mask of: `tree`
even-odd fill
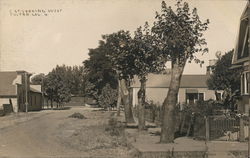
[[[240,68],[236,69],[231,69],[232,63],[231,65],[234,50],[230,50],[222,56],[217,56],[218,60],[214,67],[213,73],[212,73],[207,81],[207,82],[209,89],[215,90],[216,95],[218,90],[222,90],[225,92],[224,93],[221,104],[227,109],[231,108],[232,112],[234,110],[235,98],[232,96],[239,95],[240,85],[240,80],[241,70]]]
[[[118,90],[117,105],[118,109],[117,111],[117,115],[119,115],[120,111],[119,107],[121,103],[121,101],[123,101],[125,110],[125,117],[126,123],[133,123],[134,119],[132,113],[132,108],[130,104],[129,103],[129,94],[128,87],[130,83],[131,78],[133,78],[134,74],[133,68],[134,66],[134,60],[135,62],[134,56],[130,51],[130,47],[131,37],[129,32],[127,31],[122,30],[108,35],[104,35],[103,38],[108,52],[107,56],[111,62],[112,66],[115,71],[118,78]]]
[[[207,21],[202,23],[197,13],[197,9],[194,8],[190,11],[188,3],[181,0],[177,0],[176,9],[174,9],[170,6],[167,6],[163,0],[161,7],[161,12],[156,12],[155,22],[152,28],[152,31],[158,43],[157,45],[164,58],[171,62],[172,66],[171,73],[171,78],[169,90],[166,98],[163,103],[163,112],[161,134],[160,143],[168,143],[173,142],[174,138],[175,121],[174,114],[174,110],[176,107],[177,101],[177,97],[179,89],[180,82],[182,75],[186,62],[190,62],[193,60],[197,63],[204,63],[196,57],[196,53],[201,52],[205,53],[209,50],[203,46],[207,45],[202,33],[208,29],[209,20],[205,20]]]
[[[83,95],[84,91],[85,79],[86,73],[85,75],[84,67],[82,66],[66,66],[66,78],[67,78],[70,89],[70,93],[73,95]]]
[[[31,83],[33,84],[42,85],[43,83],[42,84],[44,77],[45,79],[45,74],[41,73],[38,74],[31,78]]]
[[[117,97],[117,93],[118,95],[117,89],[110,88],[112,87],[108,84],[106,84],[103,88],[101,93],[98,97],[100,98],[98,99],[100,102],[100,106],[106,109],[107,108],[114,107],[114,104],[115,106],[117,99],[116,99]]]
[[[143,28],[139,27],[135,32],[135,34],[134,38],[131,43],[131,52],[134,56],[134,65],[133,70],[134,72],[138,77],[140,81],[140,88],[138,92],[138,127],[139,130],[144,130],[145,128],[145,118],[144,114],[146,91],[146,86],[147,76],[150,72],[151,73],[159,72],[163,70],[165,65],[165,61],[157,49],[157,45],[150,31],[148,23],[146,22]]]
[[[89,49],[89,59],[83,62],[86,73],[86,81],[91,83],[91,86],[88,87],[88,90],[86,95],[90,96],[96,100],[99,104],[98,98],[98,95],[100,95],[102,91],[103,87],[105,87],[108,83],[112,88],[116,89],[117,87],[117,78],[116,73],[111,64],[111,62],[107,56],[107,49],[104,45],[104,41],[100,41],[99,45],[97,48],[93,49]]]
[[[59,66],[58,65],[46,76],[45,81],[45,90],[48,97],[51,102],[51,108],[53,108],[53,102],[54,100],[57,104],[57,108],[62,105],[63,102],[67,102],[70,101],[71,96],[70,89],[70,78],[68,78],[67,73],[67,69],[68,69],[65,65]]]

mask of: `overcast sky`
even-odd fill
[[[153,22],[154,18],[155,12],[160,10],[161,0],[68,0],[0,0],[0,71],[25,70],[31,72],[38,73],[42,72],[47,73],[58,64],[75,65],[81,65],[84,60],[88,58],[88,49],[97,47],[102,34],[107,34],[115,32],[122,29],[133,32],[138,26],[143,25],[145,21]],[[209,29],[205,35],[208,43],[209,53],[201,57],[205,62],[203,68],[195,64],[187,64],[184,74],[205,74],[205,67],[210,59],[214,59],[216,50],[224,52],[234,48],[238,31],[239,23],[239,19],[245,7],[247,1],[241,0],[189,0],[190,5],[198,8],[198,13],[203,20],[210,19]],[[55,13],[50,13],[46,16],[13,16],[13,13],[18,9],[21,11],[35,9],[45,10],[52,9],[58,9],[59,11]],[[166,4],[173,5],[174,0],[166,0]]]

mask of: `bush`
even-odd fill
[[[118,121],[116,118],[112,117],[109,121],[108,123],[108,127],[105,128],[105,130],[109,132],[111,136],[121,136],[124,132],[124,124],[123,126],[122,122]]]
[[[106,109],[106,108],[115,106],[117,101],[117,98],[118,94],[117,89],[113,89],[109,84],[106,84],[102,90],[102,91],[98,98],[98,102],[101,107]]]
[[[71,118],[83,119],[87,119],[85,116],[80,113],[75,113],[69,116]]]
[[[183,109],[182,111],[186,113],[193,114],[191,113],[199,115],[204,116],[214,115],[217,111],[222,109],[222,108],[216,101],[212,100],[209,100],[205,101],[198,101],[194,104],[183,104],[182,107],[183,105]]]

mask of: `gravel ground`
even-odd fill
[[[47,110],[26,115],[22,114],[17,116],[12,115],[0,118],[0,121],[3,126],[0,125],[0,157],[74,157],[107,157],[116,158],[118,157],[129,158],[129,152],[126,146],[124,138],[122,134],[118,136],[111,136],[109,131],[107,131],[108,121],[112,116],[112,112],[102,111],[97,109],[82,107],[72,107],[71,109],[65,110]],[[70,118],[69,116],[75,113],[82,113],[87,119]]]
[[[88,119],[67,118],[70,120],[59,125],[57,136],[59,142],[68,148],[72,148],[82,152],[88,153],[88,155],[96,157],[100,156],[111,157],[128,157],[128,151],[126,147],[126,143],[125,138],[123,134],[118,136],[112,136],[106,129],[108,126],[108,121],[111,117],[112,113],[105,111],[90,111],[85,111],[81,113]]]

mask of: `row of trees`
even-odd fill
[[[174,141],[174,130],[175,123],[174,110],[176,109],[178,92],[181,78],[186,63],[194,61],[200,64],[204,63],[197,58],[198,53],[205,53],[208,51],[203,34],[208,28],[209,21],[202,22],[198,16],[196,8],[190,9],[188,3],[181,0],[177,0],[175,7],[170,7],[163,1],[161,5],[161,12],[156,12],[154,24],[151,27],[147,21],[144,25],[137,28],[132,37],[129,31],[122,30],[108,35],[103,35],[98,47],[93,49],[89,49],[89,59],[84,61],[82,66],[69,67],[64,65],[55,67],[48,75],[40,74],[32,78],[32,82],[36,84],[43,84],[46,92],[51,102],[56,101],[59,106],[62,102],[69,101],[72,94],[78,95],[83,94],[96,100],[100,106],[104,107],[117,105],[119,107],[122,101],[125,109],[125,118],[127,123],[134,122],[131,107],[129,100],[129,87],[132,79],[137,76],[141,84],[138,94],[138,127],[140,131],[145,129],[145,121],[144,117],[145,99],[147,76],[150,73],[159,73],[164,71],[166,62],[170,61],[172,65],[171,70],[171,78],[170,87],[163,104],[163,110],[161,140],[162,143],[168,143]],[[218,61],[212,77],[207,81],[210,88],[216,90],[227,90],[231,92],[239,88],[232,85],[238,85],[238,75],[235,75],[235,71],[228,69],[231,65],[232,51],[222,57],[218,57]],[[236,77],[224,78],[231,75]]]
[[[84,76],[85,72],[82,66],[72,66],[74,67],[64,65],[60,66],[57,65],[54,69],[46,75],[44,74],[39,74],[35,76],[31,79],[32,84],[39,84],[43,86],[43,90],[46,94],[48,98],[49,101],[50,99],[51,106],[53,109],[53,102],[57,102],[57,107],[61,106],[63,102],[68,102],[70,99],[72,95],[82,95],[84,92],[85,83]]]
[[[112,82],[114,77],[108,77],[108,80],[105,80],[105,75],[115,74],[118,80],[118,84],[114,81],[114,88],[118,85],[118,101],[120,97],[124,101],[126,122],[134,121],[131,118],[131,110],[128,100],[128,88],[130,81],[135,75],[139,78],[141,85],[138,94],[139,106],[139,112],[138,116],[139,124],[139,130],[145,129],[144,109],[145,103],[145,90],[148,73],[157,73],[164,70],[166,61],[171,61],[172,65],[171,74],[171,81],[169,90],[163,105],[164,114],[162,120],[161,142],[166,143],[173,142],[174,138],[174,126],[175,122],[174,117],[174,110],[177,103],[177,96],[182,75],[186,62],[194,61],[201,64],[204,63],[195,56],[198,52],[205,53],[208,51],[203,34],[208,28],[209,21],[202,22],[198,16],[196,8],[190,9],[188,3],[181,0],[177,0],[175,7],[168,6],[163,0],[160,13],[156,11],[155,20],[152,26],[150,26],[147,21],[143,27],[138,27],[134,33],[132,38],[130,32],[122,30],[108,35],[103,36],[98,48],[89,50],[90,59],[84,62],[85,68],[89,68],[88,73],[92,74],[92,67],[94,66],[96,70],[104,69],[104,67],[98,69],[100,61],[97,60],[105,60],[109,63],[101,63],[108,68],[101,72],[107,72],[103,74],[93,71],[95,75],[102,75],[102,79],[93,77],[90,75],[89,81],[92,83],[100,82],[100,85],[94,84],[96,89],[104,87],[105,83]],[[98,90],[97,95],[102,93]],[[97,54],[96,58],[92,57]]]
[[[108,35],[103,35],[98,47],[93,49],[89,49],[89,59],[84,61],[82,66],[76,67],[58,66],[51,71],[48,75],[40,74],[32,79],[32,83],[44,84],[46,93],[51,101],[55,101],[60,105],[61,103],[69,100],[72,94],[83,94],[96,100],[100,106],[104,107],[117,105],[118,107],[123,102],[125,110],[125,118],[127,123],[134,122],[131,107],[129,100],[129,87],[132,79],[136,76],[139,78],[141,85],[138,94],[138,106],[139,110],[138,119],[138,127],[140,131],[145,129],[145,124],[144,113],[147,76],[150,73],[159,73],[165,70],[165,62],[170,61],[172,65],[171,70],[171,78],[170,87],[163,104],[163,114],[162,121],[161,142],[165,143],[173,142],[174,138],[175,121],[174,113],[177,103],[177,97],[181,78],[186,63],[194,61],[200,64],[204,63],[197,58],[198,53],[204,53],[208,52],[203,34],[208,28],[209,21],[202,22],[198,16],[196,8],[190,9],[188,3],[181,0],[177,0],[175,7],[168,6],[163,0],[161,7],[161,12],[156,12],[154,24],[151,27],[147,21],[143,26],[138,27],[132,37],[129,31],[122,30]],[[224,70],[224,65],[228,66],[229,62],[223,62],[225,58],[230,58],[232,53],[228,53],[228,55],[222,57],[218,63],[221,63],[221,68],[214,69],[214,75],[207,81],[210,88],[215,90],[234,89],[239,87],[230,87],[230,85],[235,85],[236,79],[228,80],[221,80]],[[228,70],[229,73],[235,73]],[[220,68],[220,64],[216,65]],[[218,74],[222,75],[218,77]]]

